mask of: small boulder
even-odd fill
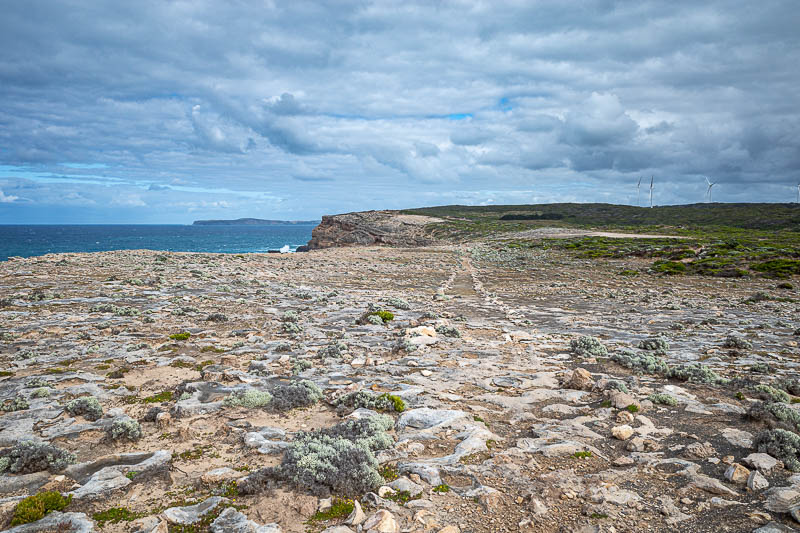
[[[589,372],[582,368],[577,368],[570,374],[565,383],[566,388],[575,390],[590,391],[594,386],[594,381]]]
[[[770,473],[775,467],[782,466],[782,462],[765,453],[752,453],[743,459],[743,463],[757,470],[762,473]]]
[[[732,463],[727,469],[724,475],[726,479],[734,483],[739,484],[743,484],[747,483],[750,473],[749,469],[737,463]]]
[[[388,510],[379,510],[368,519],[363,525],[364,530],[370,533],[399,533],[400,529],[395,517]]]
[[[769,482],[758,470],[754,470],[749,474],[747,481],[747,487],[752,491],[758,491],[763,490],[769,487]]]
[[[633,435],[634,431],[632,427],[628,425],[615,426],[611,431],[614,438],[624,441],[629,439]]]

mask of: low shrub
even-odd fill
[[[764,399],[773,402],[789,403],[791,401],[791,397],[786,392],[764,384],[760,384],[755,387],[755,391]]]
[[[12,520],[10,524],[12,527],[41,520],[48,513],[52,511],[62,511],[71,503],[72,495],[65,498],[58,492],[53,491],[39,493],[26,498],[20,501],[15,508]]]
[[[640,341],[637,348],[650,351],[654,351],[661,354],[665,354],[669,348],[668,342],[662,337],[654,337],[644,340]]]
[[[589,336],[581,336],[579,339],[573,339],[570,343],[570,348],[572,352],[580,356],[589,356],[598,357],[607,355],[607,349],[597,338]]]
[[[225,398],[224,403],[226,406],[233,407],[244,407],[250,409],[260,408],[265,407],[272,401],[273,397],[270,392],[253,389],[242,392],[236,392]]]
[[[752,349],[752,343],[744,339],[730,333],[726,338],[722,345],[724,348],[735,349]]]
[[[794,472],[800,472],[800,436],[792,432],[781,429],[771,429],[763,432],[757,435],[753,442],[753,446],[759,453],[766,453],[775,458],[783,462],[786,468]]]
[[[7,412],[13,412],[23,410],[27,410],[30,406],[28,400],[22,396],[17,396],[12,399],[7,400],[0,406],[0,410]]]
[[[333,405],[337,407],[337,411],[340,415],[360,408],[370,409],[380,411],[388,411],[403,412],[405,409],[405,402],[398,396],[386,393],[378,395],[362,390],[352,392],[341,397],[334,401]]]
[[[42,471],[59,472],[69,465],[75,463],[76,458],[74,454],[52,445],[43,442],[27,441],[21,441],[11,448],[0,451],[0,460],[5,466],[0,472],[5,471],[15,474],[28,474]]]
[[[306,380],[301,380],[285,384],[281,384],[271,389],[272,399],[269,408],[275,411],[287,411],[295,408],[312,406],[321,400],[323,396],[322,392],[317,385],[310,381]]]
[[[673,406],[677,406],[677,400],[672,396],[668,394],[664,393],[657,393],[649,395],[647,399],[651,401],[653,404]]]
[[[694,363],[675,367],[671,367],[667,373],[667,377],[689,382],[692,383],[717,384],[724,385],[730,380],[720,377],[717,373],[707,366],[700,363]]]
[[[436,332],[447,337],[458,338],[462,337],[458,329],[452,326],[446,325],[440,325],[435,328]]]
[[[107,437],[111,440],[127,440],[134,441],[139,440],[142,436],[142,432],[141,427],[138,422],[130,418],[125,417],[113,420],[112,424],[107,428],[106,433]]]
[[[74,399],[70,401],[64,406],[71,416],[82,416],[88,420],[93,421],[100,419],[103,415],[103,409],[96,397],[89,396]]]
[[[651,374],[655,373],[664,374],[668,372],[669,368],[664,360],[654,355],[646,354],[638,354],[629,350],[623,350],[620,352],[611,353],[610,359],[627,368]]]
[[[317,495],[326,495],[332,492],[346,496],[358,496],[375,489],[384,482],[378,470],[378,464],[373,452],[391,447],[394,439],[385,432],[393,426],[392,419],[384,415],[345,421],[330,428],[308,432],[299,432],[287,450],[280,465],[258,470],[239,483],[239,493],[244,494],[253,494],[269,486],[273,480],[282,480],[298,488],[306,489]]]

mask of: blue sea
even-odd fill
[[[256,225],[227,226],[185,225],[0,225],[0,262],[14,256],[28,257],[56,253],[90,252],[135,249],[167,251],[229,253],[265,252],[280,249],[286,246],[292,251],[308,242],[314,225]]]

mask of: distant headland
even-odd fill
[[[238,218],[240,219],[228,220],[198,220],[193,222],[193,225],[309,225],[318,224],[319,220],[294,221],[278,220],[272,220],[252,218]]]

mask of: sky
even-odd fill
[[[0,16],[0,223],[189,223],[195,219],[248,217],[305,220],[340,212],[453,204],[478,205],[565,202],[649,203],[649,180],[653,176],[655,205],[706,202],[706,177],[712,181],[714,202],[796,202],[800,171],[800,10],[796,0],[624,1],[597,0],[443,1],[174,1],[7,0]]]

